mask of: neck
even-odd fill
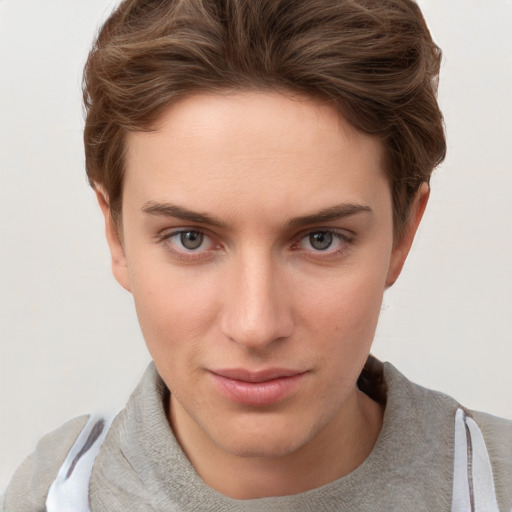
[[[343,409],[344,414],[339,414],[328,423],[323,430],[297,450],[277,457],[261,457],[241,456],[228,452],[212,442],[203,432],[199,436],[191,435],[190,425],[180,424],[175,415],[176,404],[171,400],[171,424],[179,443],[199,475],[208,485],[223,494],[236,499],[250,499],[298,494],[322,486],[345,476],[361,465],[371,452],[381,430],[384,408],[356,389],[347,399]]]

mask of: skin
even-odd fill
[[[128,134],[121,226],[117,230],[111,219],[106,196],[97,192],[105,218],[114,276],[133,295],[141,328],[157,369],[171,391],[169,421],[180,444],[201,477],[214,489],[238,499],[299,493],[340,478],[359,466],[371,452],[382,426],[383,408],[357,389],[356,381],[370,350],[385,289],[397,280],[429,196],[426,185],[418,192],[404,238],[393,241],[391,190],[382,168],[383,149],[379,141],[355,130],[330,107],[311,100],[287,97],[274,92],[243,92],[221,95],[191,95],[168,108],[153,131]],[[288,369],[300,375],[291,390],[269,404],[241,403],[222,393],[215,373],[229,368],[257,372],[270,369]],[[333,218],[319,218],[318,212],[334,212]]]

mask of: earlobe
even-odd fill
[[[410,213],[410,218],[405,228],[404,233],[399,241],[394,247],[392,252],[390,264],[386,281],[386,288],[392,286],[398,278],[401,272],[413,242],[416,233],[427,205],[430,193],[430,189],[427,183],[423,183],[419,189],[411,206]]]
[[[95,191],[99,206],[103,214],[105,222],[105,232],[108,245],[110,250],[112,271],[115,278],[123,288],[130,292],[131,290],[127,263],[123,244],[119,236],[117,227],[112,216],[106,193],[100,188],[96,187]]]

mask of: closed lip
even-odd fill
[[[303,378],[307,372],[295,369],[281,368],[271,368],[255,371],[238,368],[212,370],[210,373],[214,387],[223,396],[234,402],[249,406],[267,406],[281,401],[293,395],[299,391]]]
[[[214,374],[226,378],[251,383],[260,383],[282,378],[293,377],[306,373],[306,371],[293,369],[281,368],[269,368],[255,371],[239,368],[233,368],[229,369],[223,369],[209,370]]]

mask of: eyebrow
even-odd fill
[[[367,213],[372,214],[373,212],[369,206],[351,203],[346,204],[340,204],[329,207],[312,214],[294,218],[288,222],[288,227],[299,227],[342,219],[343,218],[363,213]]]
[[[204,213],[196,212],[183,207],[167,203],[162,203],[154,201],[149,201],[141,207],[143,212],[151,215],[176,218],[196,223],[204,224],[223,228],[227,227],[226,223],[214,216]]]
[[[147,202],[142,206],[141,210],[145,213],[150,215],[176,218],[196,223],[209,225],[224,228],[228,228],[227,224],[218,218],[209,214],[192,211],[184,207],[168,203],[162,203],[152,200]],[[337,220],[347,217],[363,213],[373,213],[369,206],[351,203],[346,203],[332,206],[311,214],[290,219],[287,223],[288,228],[293,228]]]

